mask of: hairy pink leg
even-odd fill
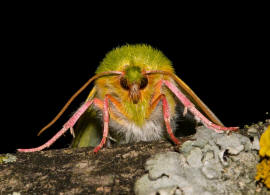
[[[182,103],[183,104],[185,108],[184,113],[185,115],[185,110],[188,109],[195,117],[197,119],[202,122],[205,126],[216,131],[216,132],[229,131],[233,131],[238,129],[238,127],[225,127],[217,125],[210,121],[203,115],[199,112],[191,102],[176,86],[170,82],[169,81],[163,80],[163,82],[177,97]]]
[[[163,116],[165,123],[167,131],[171,139],[176,145],[180,144],[180,142],[174,135],[171,128],[170,121],[170,116],[169,112],[170,114],[168,103],[166,98],[164,94],[161,94],[151,102],[151,110],[152,110],[158,105],[159,101],[162,101],[163,112]],[[162,85],[162,82],[161,83]],[[161,85],[160,86],[161,88]]]
[[[162,98],[163,114],[165,123],[167,130],[168,133],[171,138],[171,139],[177,146],[178,144],[179,146],[180,142],[174,135],[171,128],[170,121],[170,117],[169,112],[170,114],[168,103],[166,98],[165,95],[162,94],[161,100]]]
[[[104,126],[103,133],[103,137],[99,145],[95,147],[94,152],[95,153],[96,153],[102,148],[106,141],[106,139],[108,135],[108,131],[109,117],[108,106],[108,102],[109,98],[106,96],[104,100],[103,107],[103,118]]]
[[[89,107],[92,103],[96,104],[100,104],[100,100],[98,99],[94,99],[89,101],[88,101],[83,104],[75,113],[64,125],[62,129],[48,141],[44,144],[36,148],[24,149],[18,149],[19,152],[33,152],[40,151],[47,147],[48,147],[53,144],[56,140],[64,134],[68,129],[73,127],[77,121],[81,116]]]

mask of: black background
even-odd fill
[[[87,96],[92,86],[88,88],[79,96],[56,124],[39,137],[36,136],[37,132],[53,118],[72,95],[93,75],[95,70],[107,52],[113,48],[128,43],[146,43],[161,50],[172,61],[178,76],[183,79],[227,126],[241,126],[250,124],[270,118],[266,113],[270,111],[269,100],[269,58],[269,32],[264,21],[264,15],[235,15],[231,18],[227,12],[222,16],[214,14],[179,17],[174,17],[175,21],[157,19],[152,15],[150,19],[145,21],[147,25],[143,26],[138,20],[126,22],[121,18],[108,21],[97,21],[95,16],[88,16],[88,11],[81,14],[57,14],[52,16],[50,12],[43,12],[39,14],[37,10],[34,14],[24,12],[14,16],[7,14],[3,30],[2,43],[3,56],[2,65],[2,108],[1,146],[0,152],[15,152],[16,148],[34,147],[40,145],[55,134],[84,100]],[[57,141],[51,148],[67,147],[72,137],[68,132],[65,137]]]

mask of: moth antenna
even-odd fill
[[[114,74],[119,75],[123,74],[123,72],[117,71],[106,71],[108,72],[104,72],[97,74],[89,79],[77,92],[72,95],[72,96],[63,107],[60,111],[54,118],[51,122],[50,122],[44,127],[39,131],[38,136],[43,132],[54,124],[66,110],[68,107],[72,102],[87,86],[94,80],[98,78],[103,76],[114,75]]]
[[[156,70],[152,70],[154,71],[145,71],[145,74],[161,74],[168,75],[174,79],[177,83],[179,85],[191,96],[196,103],[210,119],[213,122],[218,125],[223,126],[224,126],[223,124],[215,115],[203,102],[195,93],[187,84],[173,73],[164,71]]]

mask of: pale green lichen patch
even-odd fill
[[[233,132],[229,134],[224,133],[220,134],[212,130],[205,127],[198,127],[195,135],[191,137],[191,140],[185,142],[178,152],[164,152],[156,154],[147,160],[145,167],[147,173],[137,180],[134,186],[134,190],[136,195],[153,194],[240,194],[256,194],[256,190],[261,190],[262,195],[268,190],[265,188],[257,188],[254,178],[256,174],[256,164],[259,159],[257,149],[251,147],[255,138],[251,139],[237,132]],[[258,168],[260,168],[261,178],[265,175],[266,171],[269,166],[268,161]],[[163,193],[165,189],[166,193]]]

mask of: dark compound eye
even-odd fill
[[[148,83],[148,79],[145,77],[143,77],[140,84],[140,89],[144,89],[147,85]]]
[[[127,79],[123,77],[121,77],[120,80],[120,84],[123,89],[128,90],[129,90],[129,85],[128,87]]]

